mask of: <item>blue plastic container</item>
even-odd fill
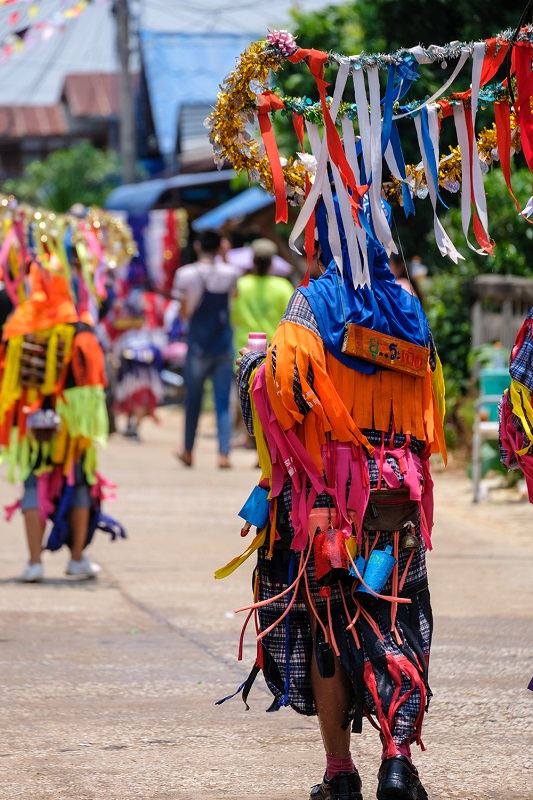
[[[248,522],[260,529],[265,526],[269,518],[269,508],[268,491],[260,486],[256,486],[253,490],[243,507],[239,512],[239,516]]]
[[[398,560],[392,554],[392,546],[388,545],[384,550],[373,550],[368,560],[363,577],[366,585],[374,592],[380,594]],[[356,591],[371,594],[365,586],[361,585]]]
[[[366,566],[366,562],[364,558],[360,555],[355,562],[356,567],[359,574],[358,576],[353,566],[350,566],[349,573],[351,576],[357,579],[360,579],[359,576],[364,577],[364,573]]]
[[[494,396],[500,398],[508,387],[511,379],[507,368],[486,368],[480,370],[479,376],[480,392],[480,396]],[[498,422],[498,407],[499,401],[483,403],[482,408],[488,421]]]

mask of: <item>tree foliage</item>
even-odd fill
[[[365,33],[365,49],[370,52],[389,51],[404,47],[411,47],[420,43],[426,45],[433,44],[442,45],[452,40],[469,41],[488,38],[504,29],[516,27],[525,5],[524,0],[509,0],[505,4],[498,0],[486,0],[482,3],[473,3],[469,0],[454,0],[453,7],[448,0],[401,0],[359,0],[350,4],[354,13],[358,14],[360,24]]]
[[[468,249],[462,230],[460,208],[452,208],[442,220],[445,228],[466,259],[455,265],[448,259],[443,259],[432,244],[431,248],[435,256],[430,289],[428,293],[428,315],[442,359],[449,366],[449,373],[462,391],[466,390],[469,377],[469,354],[471,346],[471,321],[470,316],[471,298],[468,286],[471,279],[480,274],[492,273],[506,275],[530,276],[533,250],[533,226],[519,216],[507,189],[501,170],[495,167],[485,179],[489,225],[489,230],[496,242],[494,255],[484,257]],[[531,193],[531,174],[526,167],[513,172],[513,190],[524,206]],[[470,241],[476,241],[471,233]]]
[[[66,212],[75,202],[88,206],[102,206],[109,192],[120,183],[120,163],[118,154],[98,149],[88,142],[81,142],[66,150],[59,150],[52,153],[43,161],[37,160],[28,163],[21,178],[5,181],[2,188],[4,193],[13,194],[21,201],[60,213]]]
[[[292,30],[301,46],[347,54],[362,52],[388,52],[421,44],[433,44],[442,45],[452,40],[468,41],[486,38],[503,30],[516,27],[524,7],[524,0],[510,0],[506,3],[495,0],[474,4],[469,0],[456,0],[451,10],[449,0],[353,0],[342,5],[330,6],[320,11],[308,12],[293,10],[292,15],[294,22]],[[303,68],[286,65],[276,80],[286,95],[297,96],[312,96],[316,94],[312,77]],[[424,89],[430,88],[433,82],[430,69],[424,72]]]

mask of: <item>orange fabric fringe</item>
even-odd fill
[[[362,444],[371,454],[374,450],[360,429],[388,430],[391,418],[396,432],[410,435],[428,443],[432,453],[440,452],[447,457],[442,423],[432,385],[433,374],[430,367],[424,379],[391,370],[381,370],[370,376],[345,366],[326,350],[320,337],[302,325],[286,321],[279,326],[267,355],[266,376],[268,394],[277,418],[285,431],[293,427],[320,469],[322,465],[320,449],[328,433],[335,440]],[[310,406],[310,412],[303,417],[294,399],[294,372],[298,373],[304,397]],[[309,365],[314,375],[314,389],[307,381]],[[276,365],[274,374],[272,354],[274,347]]]

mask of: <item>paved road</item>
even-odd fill
[[[64,576],[67,553],[45,554],[46,583],[27,587],[15,582],[25,557],[21,522],[0,523],[0,682],[0,799],[51,800],[179,800],[253,797],[265,800],[306,800],[309,786],[320,778],[324,764],[316,722],[285,709],[275,714],[264,714],[270,700],[260,678],[255,684],[248,713],[238,698],[217,708],[213,701],[230,693],[244,678],[253,660],[253,636],[248,637],[243,665],[236,661],[236,647],[241,621],[232,611],[249,598],[249,570],[245,567],[224,582],[213,582],[212,571],[238,552],[241,543],[236,512],[256,480],[253,452],[235,451],[233,471],[217,471],[210,419],[204,421],[196,468],[186,471],[170,455],[182,427],[179,412],[166,410],[160,426],[147,425],[141,446],[115,436],[102,458],[106,476],[120,481],[119,498],[111,510],[128,525],[130,540],[111,544],[100,534],[91,551],[104,568],[99,582],[75,581]],[[437,518],[430,574],[436,622],[431,674],[434,697],[425,727],[426,752],[416,759],[432,800],[531,800],[533,796],[533,693],[525,689],[533,672],[533,507],[519,502],[501,502],[501,496],[473,508],[468,481],[452,470],[436,475]],[[378,744],[375,732],[367,726],[352,748],[364,782],[365,799],[375,797]],[[1,501],[13,499],[15,491],[0,479]]]

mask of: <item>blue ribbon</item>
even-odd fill
[[[399,135],[396,123],[392,121],[390,140],[396,162],[402,178],[406,179],[406,169]],[[407,218],[410,214],[415,214],[415,207],[409,186],[404,181],[402,184],[402,196],[404,212]]]
[[[442,199],[439,192],[438,175],[438,166],[429,130],[428,112],[426,106],[420,110],[422,138],[427,157],[429,168],[433,178],[434,185],[436,189],[438,199],[444,207],[445,209],[449,209]]]
[[[289,696],[291,672],[290,671],[290,611],[285,618],[285,636],[284,640],[285,662],[285,671],[284,696],[280,702],[280,706],[287,706],[289,703]],[[288,584],[289,586],[294,582],[295,564],[296,559],[294,551],[292,551],[289,563],[288,574]],[[287,607],[290,603],[293,590],[288,592],[286,599]]]

